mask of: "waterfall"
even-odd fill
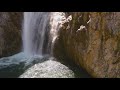
[[[66,18],[67,14],[66,16],[64,12],[24,12],[23,26],[22,33],[23,47],[23,51],[14,55],[7,57],[0,58],[0,78],[43,78],[72,78],[77,77],[77,78],[81,77],[85,78],[90,76],[85,74],[87,73],[85,73],[76,66],[74,66],[74,63],[68,62],[68,65],[64,59],[59,61],[54,55],[53,48],[58,49],[54,46],[58,45],[57,41],[58,39],[58,42],[61,37],[59,33],[62,29],[65,30],[65,29],[69,31],[70,26],[68,22],[72,20],[72,16],[70,14],[70,16]]]
[[[62,12],[24,12],[24,18],[23,29],[23,33],[22,37],[23,39],[23,47],[24,53],[30,56],[33,55],[38,55],[51,54],[52,50],[54,46],[54,43],[58,35],[57,36],[59,29],[60,24],[61,26],[61,21],[65,19],[65,14]]]

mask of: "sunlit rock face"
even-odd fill
[[[18,12],[0,12],[0,57],[9,56],[14,54],[20,51],[21,47],[21,35],[22,19],[22,13]]]
[[[23,50],[27,56],[38,55],[43,55],[47,54],[52,55],[52,52],[54,47],[54,43],[56,40],[58,35],[57,33],[59,32],[59,28],[64,20],[65,18],[65,14],[62,12],[24,12],[23,27],[22,40],[23,38]]]
[[[51,57],[52,58],[47,59],[49,60],[44,61],[41,63],[36,64],[31,67],[27,70],[26,69],[25,73],[24,73],[19,77],[22,78],[74,78],[75,76],[72,70],[71,70],[66,66],[57,61],[55,61],[55,59]]]
[[[68,22],[65,22],[62,28],[61,27],[59,38],[55,45],[56,47],[54,48],[55,56],[61,55],[62,56],[68,56],[66,57],[76,62],[76,64],[80,65],[81,66],[94,77],[100,77],[102,78],[107,77],[111,77],[120,78],[120,13],[118,12],[99,12],[101,13],[95,12],[68,12],[70,13],[66,13],[66,18],[70,16],[71,14],[72,18],[73,19]]]

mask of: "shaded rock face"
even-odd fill
[[[66,56],[71,60],[75,61],[75,63],[81,66],[90,74],[94,77],[103,78],[105,77],[120,78],[120,12],[99,12],[101,13],[95,12],[70,12],[65,14],[67,18],[70,15],[72,15],[72,20],[68,22],[64,23],[64,24],[59,33],[59,37],[57,41],[56,42],[54,50],[55,54],[54,55],[58,57],[59,55],[64,56]]]
[[[9,56],[14,54],[20,51],[21,47],[21,35],[22,19],[22,13],[20,12],[0,12],[0,58],[5,56]]]

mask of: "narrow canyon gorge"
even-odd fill
[[[9,77],[32,78],[77,78],[75,77],[82,78],[120,78],[120,12],[0,12],[0,77]],[[9,76],[5,76],[6,73]]]

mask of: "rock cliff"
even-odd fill
[[[81,66],[90,74],[94,77],[101,78],[105,78],[103,77],[110,78],[108,77],[116,78],[120,78],[120,12],[71,12],[67,13],[66,11],[66,17],[70,16],[71,15],[72,16],[72,20],[63,24],[63,26],[60,31],[59,34],[58,40],[56,42],[54,52],[56,53],[53,55],[58,56],[60,56],[60,54],[63,56],[67,56],[68,60],[72,60],[77,64]]]
[[[9,56],[14,54],[20,51],[22,43],[21,45],[21,35],[22,19],[22,13],[20,12],[0,12],[0,57]]]

